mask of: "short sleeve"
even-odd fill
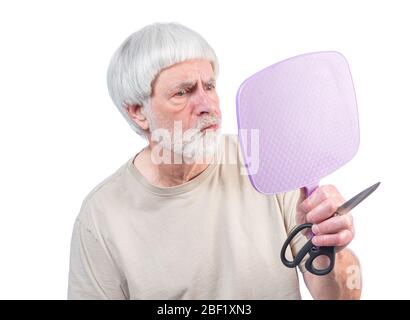
[[[90,220],[87,203],[83,203],[80,214],[75,221],[72,235],[70,251],[69,279],[68,288],[68,300],[75,300],[126,299],[122,278],[101,238],[96,235],[97,233]]]
[[[301,189],[297,189],[292,191],[286,192],[283,195],[283,205],[284,217],[286,228],[287,235],[298,225],[296,221],[296,212],[298,204],[304,200],[300,198],[303,196]],[[291,242],[290,246],[293,257],[297,256],[296,255],[306,243],[308,240],[306,236],[300,231],[294,238]],[[299,265],[300,272],[306,272],[305,262],[309,256],[307,254]]]

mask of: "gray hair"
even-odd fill
[[[218,75],[218,61],[215,52],[202,36],[196,32],[178,23],[156,23],[147,26],[129,36],[120,46],[116,51],[111,59],[108,69],[107,76],[107,82],[109,93],[114,103],[134,131],[136,131],[140,136],[145,137],[144,131],[129,116],[126,109],[128,105],[139,105],[148,111],[150,104],[150,99],[152,91],[152,84],[155,79],[161,70],[177,63],[192,59],[205,59],[211,62],[215,77]]]

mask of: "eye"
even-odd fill
[[[175,95],[180,97],[183,96],[187,93],[187,90],[183,89],[182,89],[178,91]]]
[[[191,88],[183,88],[185,89],[180,89],[175,95],[175,96],[180,97],[182,97],[186,95],[186,94],[191,92]]]
[[[206,86],[206,90],[211,90],[215,89],[216,85],[213,83],[208,83]]]

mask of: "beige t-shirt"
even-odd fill
[[[94,188],[84,200],[79,214],[75,222],[71,243],[68,299],[301,299],[296,269],[289,269],[280,262],[280,250],[289,232],[295,225],[296,204],[300,194],[299,190],[273,195],[265,195],[256,191],[251,184],[247,175],[240,174],[243,165],[236,135],[225,135],[217,154],[218,161],[210,164],[202,173],[186,183],[172,187],[158,187],[149,183],[133,163],[135,155],[113,174]],[[301,235],[292,245],[292,253],[297,252],[306,241]]]

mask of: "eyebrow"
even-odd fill
[[[173,91],[177,89],[189,87],[192,87],[196,85],[196,81],[186,81],[179,83],[171,87],[169,91]],[[207,80],[208,81],[203,82],[207,84],[212,83],[212,84],[216,83],[216,82],[215,78],[212,77]]]

